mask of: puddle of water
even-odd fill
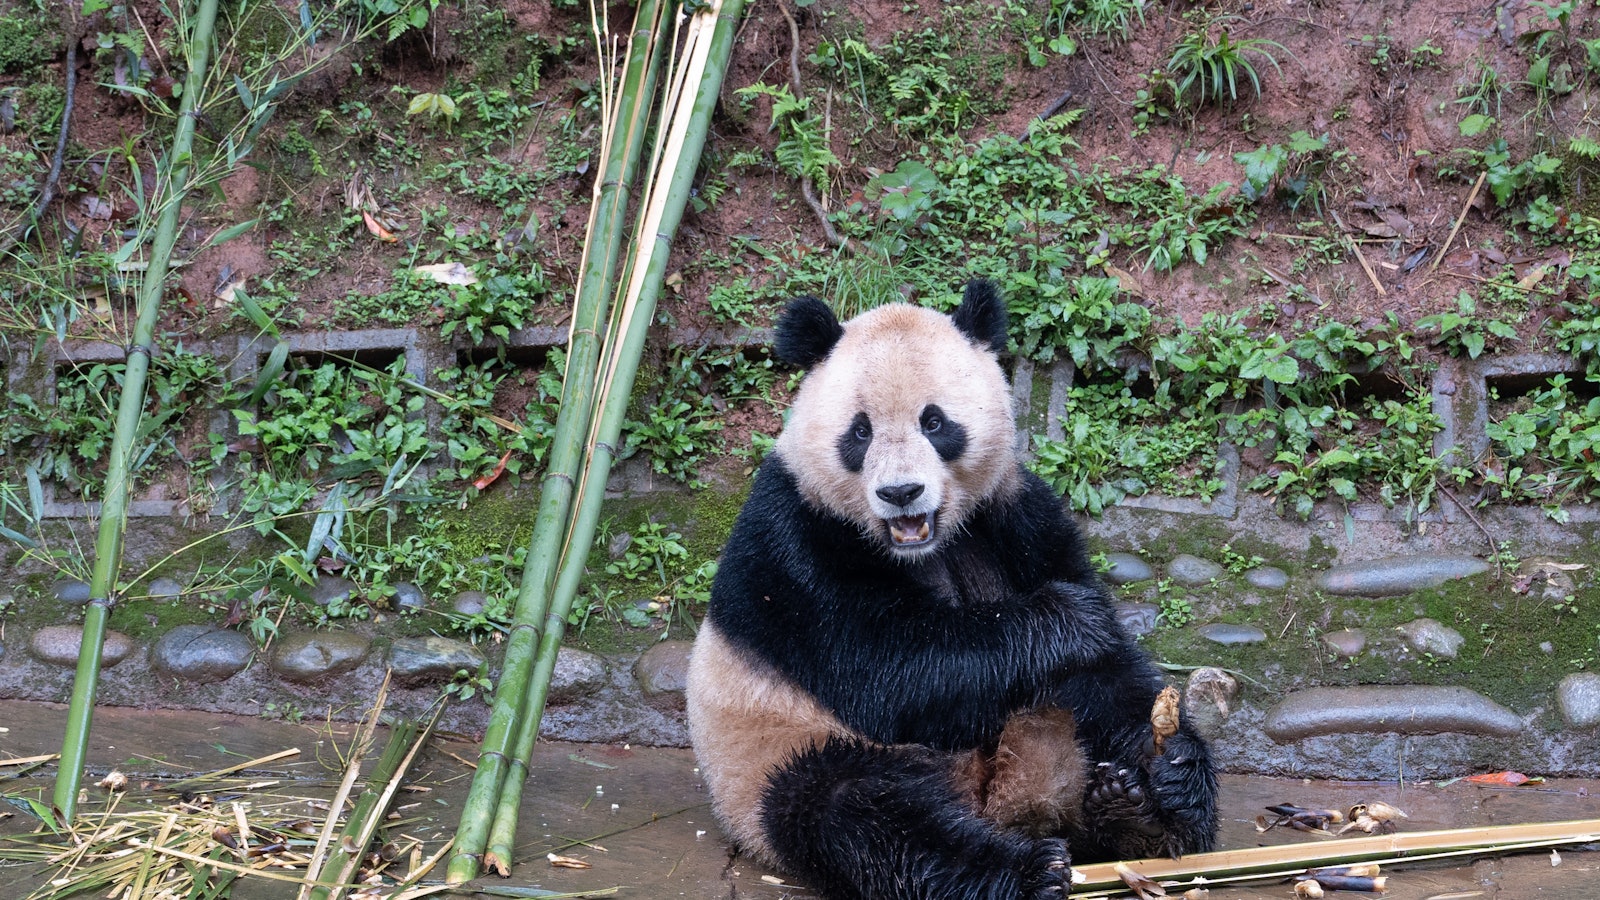
[[[776,874],[729,853],[713,822],[692,755],[687,750],[550,743],[539,747],[523,799],[515,869],[507,884],[570,892],[623,886],[622,896],[646,898],[807,898],[809,891],[766,881]],[[114,766],[131,775],[136,786],[126,800],[162,797],[138,786],[140,778],[208,772],[297,746],[300,756],[265,767],[280,784],[267,790],[285,796],[331,797],[342,770],[339,749],[348,743],[348,728],[305,725],[200,713],[106,708],[97,712],[88,766],[97,773]],[[1380,799],[1409,813],[1401,830],[1410,831],[1600,817],[1600,782],[1571,779],[1515,788],[1345,783],[1223,776],[1221,845],[1226,849],[1326,839],[1282,829],[1257,834],[1255,817],[1274,803],[1337,809]],[[1582,898],[1600,895],[1600,853],[1563,849],[1556,867],[1547,851],[1465,862],[1412,863],[1389,871],[1389,900],[1426,900],[1440,895],[1491,898]],[[415,767],[410,783],[429,789],[402,796],[403,833],[423,840],[422,854],[432,853],[454,832],[471,777],[472,742],[438,737]],[[64,727],[63,706],[0,700],[0,759],[57,751]],[[1261,900],[1293,897],[1287,884],[1213,887],[1210,900]],[[55,771],[48,768],[0,784],[0,793],[48,797]],[[240,882],[233,900],[281,900],[286,889],[280,884]],[[19,870],[0,869],[0,880],[33,884],[46,874],[29,866]],[[586,860],[592,869],[555,869],[545,858],[551,852]],[[28,819],[18,814],[0,820],[0,836],[30,831]]]

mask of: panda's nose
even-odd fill
[[[915,500],[923,493],[925,486],[919,483],[908,483],[881,487],[876,490],[876,494],[883,500],[896,506],[905,507]]]

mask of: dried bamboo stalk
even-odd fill
[[[1123,864],[1153,880],[1193,884],[1250,878],[1286,877],[1312,867],[1364,861],[1396,862],[1441,856],[1535,848],[1600,840],[1600,819],[1589,819],[1390,834],[1340,840],[1245,848],[1190,855],[1177,859],[1144,859]],[[1076,874],[1084,879],[1072,898],[1099,897],[1118,892],[1124,883],[1114,870],[1117,862],[1073,867]]]

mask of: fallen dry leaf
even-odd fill
[[[1114,869],[1124,883],[1141,900],[1151,900],[1151,898],[1166,897],[1168,892],[1159,883],[1135,871],[1125,864],[1119,862],[1114,865]]]
[[[577,869],[587,869],[591,868],[591,864],[581,859],[559,855],[554,853],[548,853],[547,858],[553,867],[557,867]]]
[[[1530,781],[1529,777],[1522,773],[1513,771],[1503,771],[1495,773],[1488,773],[1470,776],[1463,780],[1470,783],[1514,786],[1524,784]]]

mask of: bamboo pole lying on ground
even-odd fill
[[[743,0],[721,0],[702,10],[690,23],[679,67],[668,85],[659,126],[652,181],[644,198],[628,264],[628,278],[608,331],[599,395],[603,405],[588,438],[588,461],[578,494],[556,585],[551,599],[509,773],[499,797],[485,863],[502,875],[508,875],[522,788],[564,630],[598,522],[601,505],[655,306],[663,285],[673,237],[686,206],[720,90]]]
[[[635,178],[664,41],[661,35],[667,4],[646,0],[640,5],[628,46],[623,86],[613,102],[606,103],[600,170],[589,219],[558,417],[546,475],[541,484],[540,502],[513,616],[512,628],[474,778],[465,802],[447,877],[455,884],[476,876],[492,822],[492,807],[507,780],[507,761],[525,711],[528,684],[562,548],[566,542],[572,499],[583,465],[583,440],[592,420],[601,324],[606,320],[626,218],[629,187]],[[606,34],[597,21],[596,30],[604,61]],[[611,86],[610,72],[601,72],[600,84]]]
[[[1082,879],[1070,896],[1082,900],[1124,893],[1126,889],[1114,867],[1121,864],[1146,877],[1170,886],[1187,887],[1226,881],[1291,877],[1310,867],[1359,862],[1401,862],[1480,853],[1501,852],[1600,841],[1600,819],[1565,821],[1416,832],[1249,848],[1188,855],[1177,859],[1153,859],[1074,866],[1075,875]]]
[[[164,182],[160,194],[159,216],[145,277],[141,288],[109,455],[88,603],[60,763],[52,804],[67,825],[74,817],[88,743],[106,628],[120,570],[127,509],[133,473],[133,447],[145,403],[146,381],[154,349],[154,334],[177,234],[182,203],[188,188],[197,106],[202,96],[218,8],[218,0],[202,0],[185,49],[187,72]]]

